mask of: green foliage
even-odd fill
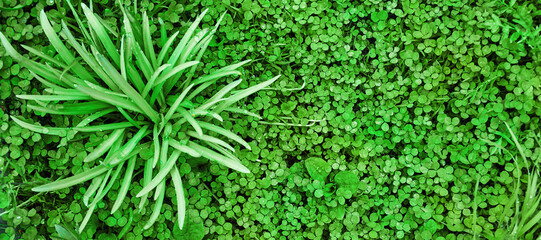
[[[539,138],[540,95],[539,8],[534,2],[489,0],[472,2],[446,1],[290,1],[244,0],[183,2],[147,0],[137,2],[137,13],[147,12],[153,45],[162,48],[171,34],[178,30],[184,34],[203,9],[209,8],[199,25],[210,30],[227,10],[214,37],[196,69],[195,78],[244,59],[254,59],[251,64],[238,69],[246,80],[236,87],[246,88],[277,74],[283,75],[271,87],[238,101],[238,108],[222,112],[223,128],[238,134],[252,149],[239,148],[223,137],[218,137],[235,148],[234,154],[252,173],[244,175],[210,163],[204,158],[188,158],[178,169],[185,191],[188,224],[192,215],[203,228],[198,233],[209,239],[486,239],[509,239],[536,218],[523,209],[540,210],[532,207],[539,193],[531,188],[541,157]],[[6,232],[11,236],[22,236],[24,228],[37,239],[55,234],[55,224],[79,226],[87,209],[84,203],[87,184],[32,197],[30,189],[36,185],[83,171],[100,162],[84,163],[83,159],[109,137],[110,132],[78,133],[71,138],[35,133],[18,126],[8,115],[17,116],[25,122],[65,128],[78,124],[83,117],[45,114],[26,108],[26,100],[17,99],[15,95],[36,95],[44,92],[44,88],[24,66],[5,54],[5,49],[0,47],[0,91],[5,109],[0,122],[0,157],[4,171],[3,180],[11,200],[7,212],[16,206],[27,211],[35,208],[44,222],[13,226],[17,215],[4,214]],[[155,207],[152,195],[140,210],[129,213],[130,203],[139,206],[142,201],[135,196],[144,188],[144,171],[134,172],[131,186],[120,208],[112,216],[110,210],[119,193],[124,176],[122,171],[104,199],[113,199],[97,205],[82,238],[105,238],[120,232],[128,239],[170,239],[180,231],[175,214],[177,208],[174,185],[166,184],[162,210],[151,228],[143,229]],[[2,7],[24,7],[14,10],[0,10],[0,29],[20,53],[30,52],[18,46],[24,44],[63,62],[54,47],[50,46],[37,17],[44,8],[54,30],[62,35],[61,19],[67,24],[76,36],[83,36],[67,2],[36,0],[0,3]],[[122,26],[123,13],[114,1],[94,1],[94,9],[109,26]],[[308,157],[321,158],[331,169],[323,181],[315,180],[306,166]],[[187,109],[203,102],[222,89],[220,84],[210,86],[196,97],[179,105]],[[151,145],[139,153],[141,159],[153,159],[154,150]],[[535,223],[521,238],[528,239],[540,235]],[[187,137],[199,136],[195,126],[186,121]],[[131,110],[123,109],[134,122],[140,121]],[[77,2],[72,2],[80,17],[85,15]],[[180,93],[176,92],[165,104],[173,104]],[[41,63],[41,59],[31,52],[26,56]],[[113,116],[128,120],[119,110]],[[137,161],[134,169],[141,169],[143,162]],[[134,0],[126,10],[133,12]],[[235,79],[225,78],[222,82],[232,83]],[[123,31],[112,27],[120,36]],[[508,123],[514,138],[504,123]]]
[[[313,157],[311,157],[305,160],[305,166],[308,172],[313,179],[324,183],[327,177],[330,173],[332,169],[331,167],[326,161],[321,158]]]
[[[155,190],[154,209],[144,229],[153,225],[161,211],[165,194],[166,177],[171,177],[175,189],[179,228],[183,228],[186,209],[183,188],[178,166],[187,165],[185,157],[204,157],[244,173],[251,172],[232,154],[236,150],[226,142],[214,136],[218,134],[235,141],[250,149],[249,145],[234,133],[215,124],[211,116],[223,122],[219,114],[238,101],[273,83],[279,76],[233,94],[228,93],[243,80],[231,82],[206,101],[200,101],[201,93],[220,78],[231,75],[242,75],[237,69],[249,61],[244,61],[198,77],[194,77],[199,62],[223,16],[212,29],[208,28],[194,32],[207,11],[203,12],[188,29],[172,53],[168,52],[178,33],[171,35],[157,56],[153,45],[148,16],[129,12],[121,6],[123,14],[123,23],[121,36],[83,3],[82,9],[88,22],[88,29],[79,19],[78,14],[67,1],[85,38],[83,44],[77,41],[65,22],[61,20],[63,35],[69,44],[79,55],[78,60],[60,39],[44,11],[40,12],[40,21],[43,31],[58,54],[58,60],[30,48],[26,48],[51,64],[47,65],[28,59],[17,52],[1,32],[0,39],[8,55],[28,68],[32,73],[46,87],[44,95],[17,95],[18,98],[35,101],[37,105],[28,104],[28,108],[40,112],[59,115],[89,114],[75,126],[67,128],[43,126],[26,122],[11,115],[12,120],[22,127],[42,134],[59,136],[66,141],[73,139],[77,133],[94,133],[109,132],[108,137],[86,155],[81,156],[83,163],[100,163],[90,165],[84,164],[84,169],[71,170],[75,175],[58,181],[33,188],[37,192],[55,191],[91,180],[93,184],[85,191],[84,204],[90,207],[79,227],[79,233],[83,232],[95,208],[117,182],[120,172],[124,172],[112,211],[116,212],[122,204],[131,184],[136,164],[144,171],[143,188],[136,196],[141,198],[140,211],[151,190]],[[104,220],[109,227],[117,225],[117,218],[110,217]],[[12,136],[22,132],[21,128],[14,126],[9,130]],[[152,145],[153,151],[144,156],[140,151]],[[67,235],[65,229],[58,225],[57,231],[62,237]],[[20,152],[12,149],[10,158],[19,158]],[[13,65],[11,72],[17,75],[19,71],[18,65]],[[152,139],[144,138],[152,132]],[[91,52],[83,45],[89,45]],[[56,104],[59,100],[67,103]],[[87,201],[93,197],[89,206]],[[188,130],[194,128],[193,134]]]

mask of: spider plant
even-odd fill
[[[107,136],[97,147],[90,149],[84,160],[87,165],[92,167],[72,176],[33,188],[37,192],[53,191],[73,186],[91,180],[82,202],[90,208],[79,227],[79,232],[83,231],[97,204],[104,198],[115,182],[121,182],[117,197],[112,204],[112,214],[122,206],[137,170],[143,170],[143,188],[136,194],[141,200],[139,206],[141,211],[150,195],[155,202],[145,229],[151,227],[158,217],[164,200],[166,185],[169,181],[175,189],[179,228],[183,227],[186,205],[179,167],[190,157],[203,157],[243,173],[251,173],[234,154],[235,149],[230,143],[235,142],[250,150],[250,145],[238,135],[220,126],[224,120],[220,114],[226,111],[259,118],[258,115],[234,106],[236,102],[272,84],[279,76],[242,90],[230,92],[242,82],[242,78],[225,85],[212,96],[204,101],[195,101],[196,97],[206,96],[204,91],[226,76],[238,77],[242,74],[237,69],[246,64],[249,60],[227,66],[204,75],[197,76],[196,70],[224,15],[219,19],[214,27],[198,30],[198,26],[208,9],[201,13],[182,36],[177,31],[168,37],[163,24],[161,31],[161,49],[156,48],[150,32],[150,17],[145,13],[139,15],[128,11],[121,6],[123,17],[122,26],[118,34],[86,5],[81,5],[84,17],[79,15],[68,1],[78,25],[79,37],[73,34],[62,20],[61,38],[54,30],[46,14],[42,10],[39,17],[41,26],[50,43],[56,50],[57,56],[53,58],[29,46],[21,46],[42,60],[33,61],[17,52],[1,32],[0,39],[8,54],[31,71],[35,78],[46,87],[42,95],[17,95],[21,99],[29,100],[28,108],[43,113],[69,116],[82,115],[84,119],[72,127],[49,127],[27,122],[15,116],[10,117],[20,126],[44,134],[56,135],[70,140],[76,134],[91,134],[103,131]],[[152,155],[147,161],[137,155],[143,149],[151,148]]]

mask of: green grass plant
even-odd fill
[[[234,107],[237,102],[271,85],[279,76],[234,93],[230,92],[241,83],[242,79],[226,84],[213,96],[202,102],[195,99],[207,96],[205,91],[212,85],[220,85],[226,77],[238,77],[242,74],[238,69],[250,61],[233,64],[205,74],[196,74],[202,58],[224,16],[220,18],[215,26],[199,30],[198,26],[208,10],[202,12],[182,36],[177,32],[162,39],[162,48],[158,49],[150,32],[149,17],[146,13],[140,15],[121,7],[123,15],[122,26],[118,34],[87,6],[82,4],[83,16],[79,16],[68,0],[82,36],[73,33],[65,22],[61,21],[62,27],[61,34],[56,33],[45,11],[39,13],[40,24],[49,42],[57,52],[57,57],[53,58],[31,47],[22,46],[42,61],[33,61],[16,51],[4,34],[0,33],[0,39],[8,55],[29,69],[34,76],[45,88],[45,93],[38,95],[16,95],[20,99],[29,100],[28,108],[40,112],[55,115],[81,115],[83,120],[72,127],[52,127],[30,122],[16,116],[11,116],[12,120],[22,127],[41,134],[54,135],[71,139],[76,135],[103,132],[108,136],[84,157],[85,169],[71,176],[32,188],[36,192],[50,192],[91,181],[84,195],[83,202],[89,209],[77,231],[82,232],[99,202],[106,201],[106,196],[114,184],[119,183],[120,187],[116,199],[111,199],[111,213],[115,213],[124,203],[136,172],[143,171],[143,188],[136,194],[140,199],[139,209],[143,209],[145,202],[154,200],[154,207],[144,228],[150,228],[160,213],[164,201],[166,184],[172,184],[175,190],[179,229],[183,228],[186,210],[182,177],[179,171],[189,158],[203,157],[243,173],[251,172],[234,154],[235,149],[229,142],[236,142],[249,149],[250,145],[235,133],[220,126],[223,121],[221,114],[228,111],[258,117],[255,113]],[[138,154],[148,148],[152,149],[151,154],[146,160]],[[167,30],[162,26],[162,38]]]
[[[541,212],[538,210],[541,203],[541,193],[539,179],[540,175],[538,163],[526,157],[524,150],[510,126],[505,121],[504,123],[511,137],[505,137],[517,150],[520,157],[516,157],[507,149],[500,144],[494,142],[486,141],[490,144],[499,148],[512,156],[516,166],[516,179],[514,182],[514,189],[505,207],[503,212],[498,221],[501,227],[494,232],[484,231],[483,234],[487,239],[536,239],[535,233],[541,228]],[[474,209],[474,217],[477,215],[475,207]],[[476,197],[478,190],[477,185],[475,191]],[[523,175],[523,170],[528,173]],[[523,186],[524,182],[526,185],[525,189]],[[508,216],[506,213],[512,213]]]

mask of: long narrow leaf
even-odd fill
[[[184,70],[184,69],[199,63],[194,61],[193,61],[191,62],[187,62],[179,65],[169,72],[163,73],[160,77],[154,84],[154,90],[152,94],[150,99],[150,103],[153,105],[157,98],[162,105],[165,101],[163,94],[162,89],[167,80],[177,73]],[[175,82],[179,79],[177,79],[171,80]]]
[[[141,94],[143,98],[146,98],[148,94],[153,87],[156,80],[163,70],[170,66],[169,64],[165,64],[156,69],[150,78],[145,87],[142,94]]]
[[[128,100],[114,95],[106,94],[102,92],[88,87],[77,85],[76,84],[75,88],[93,98],[97,100],[105,102],[110,104],[114,106],[119,106],[125,109],[129,109],[129,110],[142,113],[142,110],[134,104]]]
[[[97,177],[93,178],[91,183],[90,185],[87,189],[83,197],[83,202],[85,206],[88,206],[88,203],[91,197],[95,194],[102,182],[105,176],[105,174],[102,174]]]
[[[87,224],[90,219],[91,216],[94,211],[95,207],[96,207],[98,202],[101,201],[102,197],[102,193],[104,190],[109,179],[112,169],[109,169],[105,175],[104,173],[104,179],[101,183],[96,195],[89,207],[79,227],[79,231],[81,234],[83,230]]]
[[[159,142],[160,136],[158,132],[158,128],[157,124],[155,124],[153,130],[153,139],[154,155],[153,159],[152,168],[155,168],[157,164],[160,157],[160,140]]]
[[[140,43],[134,42],[134,55],[136,58],[136,63],[139,68],[143,73],[146,79],[149,79],[154,71],[150,61],[148,59],[145,55],[144,52],[139,44]]]
[[[167,63],[173,65],[171,66],[175,66],[179,59],[181,54],[189,40],[191,39],[192,35],[199,24],[208,10],[209,9],[205,9],[196,19],[189,28],[171,55]]]
[[[93,201],[90,208],[89,207],[89,211],[83,220],[83,221],[80,226],[79,231],[81,234],[85,226],[89,219],[89,214],[90,216],[97,203],[102,200],[112,187],[119,175],[121,168],[122,170],[122,165],[119,165],[116,169],[111,179],[104,188],[100,187],[100,191],[99,189],[97,196],[98,195]],[[104,181],[103,183],[107,182],[108,181]]]
[[[97,125],[93,126],[79,127],[75,127],[72,129],[78,131],[83,132],[93,132],[102,131],[113,130],[123,128],[125,128],[133,126],[133,124],[129,122],[119,122],[121,123],[116,123]],[[145,124],[148,122],[140,121],[139,120],[138,124]],[[144,126],[149,126],[147,125],[146,125]]]
[[[51,44],[56,50],[61,59],[67,64],[71,63],[75,61],[75,57],[73,55],[64,44],[54,30],[51,25],[44,11],[45,10],[41,10],[40,15],[40,21],[43,31],[49,40]],[[86,80],[93,80],[92,76],[88,71],[78,63],[76,61],[73,67],[73,72],[77,74],[81,79]]]
[[[236,113],[243,114],[249,116],[256,117],[254,118],[262,119],[262,117],[260,115],[256,114],[244,109],[232,107],[228,107],[223,110],[226,111]]]
[[[209,123],[200,120],[199,125],[201,127],[220,134],[226,137],[239,143],[249,150],[251,150],[251,148],[249,144],[239,136],[228,130]]]
[[[116,92],[121,92],[119,88],[115,85],[111,79],[100,67],[98,63],[84,47],[77,42],[75,38],[68,29],[65,23],[62,20],[63,28],[63,32],[70,44],[78,53],[81,57],[93,70],[104,83],[112,90]]]
[[[203,134],[202,130],[198,123],[190,113],[183,108],[182,107],[178,109],[179,111],[188,122],[196,131],[199,135],[200,136],[204,135]]]
[[[183,51],[177,64],[182,64],[186,62],[188,57],[192,50],[196,45],[203,37],[204,35],[208,33],[208,29],[203,29],[203,30],[199,32],[191,39],[183,50]],[[177,81],[170,81],[166,83],[164,90],[164,94],[167,95],[169,94],[171,90],[175,85]],[[181,71],[177,73],[176,73],[173,79],[177,79],[181,76],[184,71],[184,70]],[[185,86],[191,83],[184,81],[182,86]]]
[[[222,146],[234,152],[235,152],[235,149],[230,145],[222,140],[218,138],[213,137],[208,135],[204,135],[198,136],[200,135],[195,132],[191,131],[189,131],[186,133],[190,136],[201,140],[201,141],[214,143]]]
[[[175,165],[171,171],[171,175],[176,194],[177,205],[177,209],[178,225],[180,229],[182,229],[184,224],[185,218],[186,208],[186,204],[184,194],[184,190],[182,185],[182,181],[177,167]]]
[[[74,97],[85,98],[83,99],[76,99],[79,100],[83,100],[88,98],[88,95],[85,94],[75,89],[70,89],[58,87],[54,87],[56,88],[48,88],[44,89],[45,92],[50,93],[54,95],[67,95],[69,99],[69,97]]]
[[[261,89],[266,87],[271,84],[275,81],[281,76],[279,75],[272,78],[271,79],[256,85],[240,91],[237,93],[231,96],[225,101],[223,102],[219,105],[213,110],[214,112],[219,113],[228,107],[241,99],[242,99],[260,90]]]
[[[128,161],[128,165],[126,170],[125,175],[123,180],[115,202],[112,207],[111,214],[113,214],[118,210],[126,196],[129,189],[129,188],[132,178],[137,157],[135,156]]]
[[[191,88],[195,85],[191,84],[183,91],[171,106],[165,116],[165,121],[168,122],[171,118],[173,114],[174,113],[176,112],[179,106],[187,94],[191,89]]]
[[[116,65],[117,66],[119,66],[119,62],[120,58],[119,54],[115,46],[106,32],[104,27],[101,22],[97,19],[93,12],[83,3],[81,5],[83,9],[85,15],[91,28],[93,29],[97,36],[100,40],[110,57],[111,57]]]
[[[59,73],[51,70],[45,65],[30,60],[24,57],[16,51],[13,47],[0,31],[0,41],[5,49],[7,54],[22,65],[29,69],[30,71],[35,73],[41,76],[47,80],[53,83],[61,86],[65,86],[65,84],[58,80]]]
[[[19,119],[14,116],[10,116],[12,120],[16,122],[19,125],[24,128],[26,128],[32,131],[44,134],[52,135],[56,135],[62,137],[66,136],[68,132],[71,129],[67,128],[47,127],[27,123]]]
[[[143,21],[142,25],[143,29],[143,40],[145,51],[146,57],[147,55],[151,62],[154,70],[157,68],[157,61],[154,48],[153,47],[152,39],[151,38],[149,21],[148,16],[146,12],[144,12],[143,15]]]
[[[165,190],[164,192],[163,190],[157,198],[153,208],[151,216],[150,215],[149,219],[143,228],[145,230],[151,227],[160,215],[162,207],[165,194]],[[165,187],[165,181],[164,181],[159,184]]]
[[[239,85],[242,81],[242,79],[238,79],[240,80],[234,81],[224,87],[200,106],[199,105],[198,110],[206,110],[208,109],[221,99],[224,96],[228,93],[234,88]]]
[[[38,192],[42,192],[53,191],[65,188],[87,181],[96,177],[108,170],[105,166],[100,165],[88,170],[80,173],[73,176],[47,184],[32,188],[32,191]]]
[[[136,196],[136,197],[140,197],[146,194],[156,187],[165,177],[171,170],[175,164],[180,155],[181,152],[175,149],[167,161],[164,166],[152,180],[152,181],[143,188]]]
[[[192,61],[184,63],[183,63],[179,65],[167,72],[163,74],[158,78],[154,84],[154,87],[163,83],[169,79],[176,74],[182,71],[187,68],[195,65],[199,63],[199,61]],[[173,81],[176,82],[176,80]]]
[[[92,98],[86,95],[16,95],[17,98],[29,100],[50,101],[62,101],[81,100],[91,100]]]
[[[150,133],[150,131],[147,131],[149,125],[145,125],[125,144],[122,148],[113,155],[110,159],[106,160],[106,164],[110,163],[111,165],[115,165],[127,159],[128,155],[134,150],[137,145],[144,137]]]
[[[224,12],[220,17],[216,23],[214,27],[207,37],[206,37],[194,48],[194,52],[197,52],[197,54],[194,59],[195,60],[200,62],[207,48],[219,26],[226,14],[226,12]],[[190,71],[187,76],[188,76],[187,80],[186,81],[187,83],[191,83],[192,78],[196,70],[195,66],[190,69]]]
[[[147,115],[153,122],[157,122],[159,119],[158,113],[153,109],[135,89],[125,81],[104,56],[98,53],[97,57],[100,63],[106,72],[109,73],[116,85],[120,87],[123,92],[141,109],[143,113]]]
[[[117,129],[112,132],[108,137],[107,140],[104,141],[96,148],[89,154],[85,158],[82,162],[88,162],[93,161],[105,154],[107,150],[109,150],[113,144],[114,143],[120,138],[121,138],[123,134],[125,129],[121,128],[123,129]]]
[[[171,36],[163,46],[158,56],[158,60],[157,65],[162,65],[163,59],[164,61],[165,56],[173,42],[176,38],[179,33],[179,31],[177,31]]]
[[[45,107],[28,104],[27,105],[28,108],[33,110],[50,114],[63,115],[72,115],[89,114],[93,113],[97,111],[104,110],[111,107],[106,104],[100,102],[92,101],[91,102],[87,102],[71,104],[51,104]]]
[[[54,64],[61,68],[66,68],[67,66],[66,64],[61,62],[54,58],[49,56],[42,52],[29,46],[22,44],[21,47],[34,54],[45,60]]]
[[[95,90],[97,90],[106,94],[114,95],[119,97],[128,99],[128,96],[120,92],[111,91],[111,90],[104,88],[100,86],[87,81],[85,81],[86,85],[91,88]]]
[[[201,154],[195,150],[185,145],[180,144],[179,142],[173,139],[169,139],[169,142],[170,146],[182,152],[186,153],[195,158],[200,157],[201,157]]]
[[[188,146],[194,149],[199,152],[202,156],[206,158],[217,162],[225,166],[243,173],[250,173],[249,169],[248,169],[238,161],[231,159],[223,155],[217,153],[207,148],[197,144],[191,141],[189,141]]]
[[[148,159],[145,164],[145,166],[143,172],[144,176],[143,177],[143,182],[142,186],[144,187],[148,185],[151,181],[152,180],[153,164],[151,159]],[[148,198],[148,193],[147,193],[143,195],[139,198],[141,199],[138,207],[140,213],[144,208],[144,206]]]

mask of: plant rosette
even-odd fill
[[[55,135],[70,141],[77,134],[81,135],[102,132],[107,135],[97,146],[89,151],[83,161],[88,167],[72,176],[33,188],[37,192],[48,192],[70,187],[91,180],[82,200],[89,209],[77,230],[83,231],[97,205],[117,181],[121,184],[110,212],[115,213],[123,203],[134,177],[134,171],[143,170],[143,188],[135,195],[140,198],[139,208],[143,209],[145,203],[152,193],[155,203],[145,229],[150,228],[159,216],[165,195],[166,183],[170,178],[175,190],[179,226],[181,230],[185,221],[186,205],[180,171],[187,158],[206,158],[243,173],[251,173],[234,154],[235,149],[229,142],[236,142],[249,149],[251,145],[234,133],[221,126],[223,111],[261,118],[256,114],[234,106],[236,102],[272,84],[279,76],[242,90],[231,92],[243,79],[230,82],[205,101],[209,87],[225,77],[238,77],[242,75],[238,69],[249,62],[249,60],[227,66],[198,77],[196,70],[224,15],[217,22],[215,26],[200,30],[196,29],[208,10],[202,12],[191,25],[181,38],[178,31],[168,37],[163,23],[161,30],[161,49],[156,50],[150,31],[150,20],[147,14],[137,15],[121,6],[123,21],[120,33],[116,32],[88,7],[81,4],[86,22],[77,13],[69,1],[67,1],[77,22],[81,36],[74,36],[64,21],[60,22],[63,41],[55,31],[45,12],[41,11],[39,20],[45,35],[58,54],[54,58],[29,46],[21,46],[47,64],[28,59],[17,52],[1,32],[0,39],[9,56],[30,70],[33,76],[45,86],[45,93],[41,95],[16,95],[21,99],[29,100],[28,108],[40,113],[69,116],[79,115],[83,119],[71,128],[42,126],[36,123],[31,123],[11,115],[12,120],[22,127],[42,134]],[[139,155],[148,155],[145,159]]]

